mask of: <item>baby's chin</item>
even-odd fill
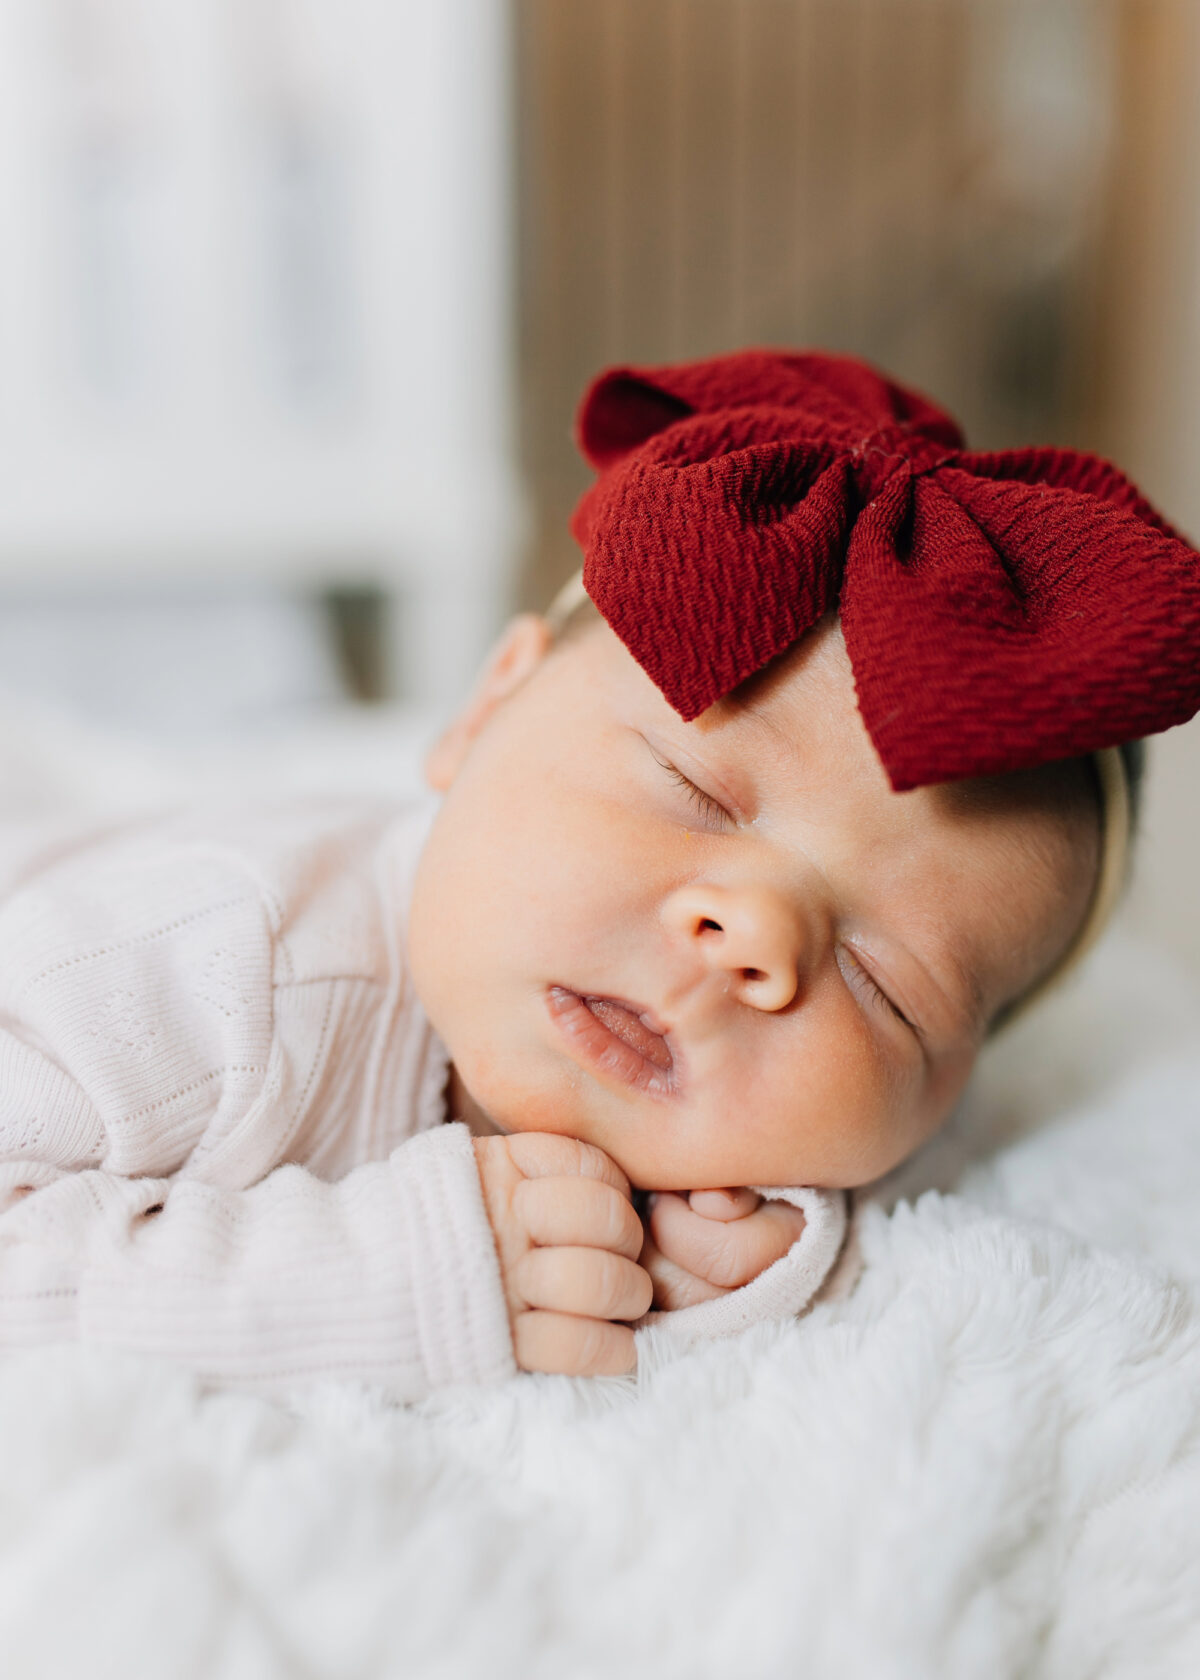
[[[486,1077],[473,1077],[469,1062],[465,1071],[452,1061],[447,1087],[447,1113],[449,1118],[463,1120],[474,1136],[508,1136],[524,1133],[546,1133],[571,1137],[581,1142],[592,1143],[613,1153],[599,1133],[602,1129],[580,1111],[578,1103],[564,1102],[561,1096],[534,1089],[514,1090],[510,1085],[490,1083]]]
[[[482,1137],[510,1135],[511,1128],[501,1123],[475,1098],[462,1078],[456,1065],[451,1063],[447,1084],[447,1118],[464,1122],[473,1136]]]
[[[470,1091],[456,1068],[452,1067],[448,1085],[448,1117],[463,1121],[475,1137],[508,1136],[537,1132],[565,1136],[602,1148],[624,1173],[634,1188],[655,1189],[682,1188],[686,1186],[652,1183],[631,1167],[607,1138],[598,1135],[599,1129],[582,1116],[564,1116],[562,1103],[540,1103],[532,1097],[512,1102],[511,1094],[503,1094],[486,1105]]]

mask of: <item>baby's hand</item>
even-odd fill
[[[636,1262],[644,1238],[625,1175],[602,1150],[563,1135],[528,1133],[475,1139],[474,1145],[488,1216],[494,1232],[506,1294],[517,1365],[525,1370],[577,1375],[621,1374],[632,1369],[636,1360],[633,1331],[621,1321],[639,1318],[650,1308],[652,1287],[649,1275]]]
[[[787,1203],[763,1200],[748,1189],[692,1191],[689,1196],[662,1192],[653,1197],[640,1261],[653,1281],[653,1305],[671,1311],[715,1298],[750,1281],[785,1254],[804,1231],[804,1214]]]

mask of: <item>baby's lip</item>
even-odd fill
[[[553,985],[548,988],[547,1003],[552,1018],[582,1060],[600,1074],[659,1096],[677,1092],[679,1073],[665,1022],[647,1007],[629,999]]]
[[[605,1026],[656,1066],[666,1070],[672,1065],[672,1054],[666,1039],[666,1029],[651,1011],[631,1001],[592,994],[581,994],[581,1000]]]
[[[610,1004],[629,1013],[641,1022],[652,1034],[665,1039],[671,1031],[670,1026],[649,1007],[639,1002],[613,994],[599,994],[580,990],[577,995],[590,1006],[597,1004]]]

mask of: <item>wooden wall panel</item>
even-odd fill
[[[1095,378],[1091,408],[1094,447],[1114,455],[1193,541],[1200,540],[1200,9],[1193,0],[1126,0],[1119,13],[1117,136],[1106,204],[1102,306],[1096,339]],[[1171,949],[1200,981],[1200,896],[1196,884],[1197,836],[1200,832],[1200,723],[1200,718],[1151,742],[1142,830],[1132,892],[1125,913],[1135,931]]]
[[[557,0],[514,0],[520,142],[522,448],[537,522],[525,575],[524,600],[537,604],[576,561],[564,521],[588,475],[570,444],[570,420],[585,380],[607,362],[695,356],[752,342],[825,345],[871,355],[956,405],[980,442],[1001,441],[1026,424],[1052,437],[1070,429],[1060,410],[1066,385],[1033,358],[1006,392],[998,372],[1018,365],[1004,347],[1024,332],[1026,316],[1073,345],[1074,292],[1088,268],[1065,177],[1056,214],[1068,221],[1067,257],[1046,277],[1030,244],[1046,237],[1012,195],[992,154],[1005,138],[980,105],[980,8],[963,0],[607,0],[593,6]],[[1005,20],[1019,24],[1027,0],[995,0]],[[990,265],[993,253],[1006,280],[997,287]],[[993,73],[986,41],[981,75]]]

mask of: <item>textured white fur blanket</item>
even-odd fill
[[[282,1409],[246,1397],[201,1393],[185,1373],[134,1358],[60,1347],[0,1363],[0,1669],[7,1679],[367,1680],[371,1677],[775,1677],[1107,1680],[1200,1675],[1200,1003],[1163,959],[1116,940],[1104,947],[1078,984],[998,1045],[954,1127],[864,1207],[858,1224],[866,1268],[855,1294],[798,1322],[668,1360],[649,1343],[637,1383],[521,1378],[499,1392],[450,1394],[414,1411],[390,1409],[368,1390],[330,1385]]]

